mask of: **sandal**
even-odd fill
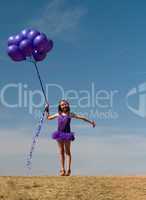
[[[65,170],[60,170],[60,176],[65,176]]]
[[[67,176],[70,176],[71,172],[70,168],[69,171],[68,169],[65,175]]]

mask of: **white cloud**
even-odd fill
[[[71,7],[68,5],[67,4],[68,2],[64,0],[54,0],[50,2],[43,8],[42,14],[40,17],[35,19],[29,23],[29,25],[37,28],[40,30],[44,31],[45,33],[49,34],[50,37],[60,37],[60,34],[64,33],[67,31],[76,30],[74,29],[78,30],[81,22],[81,20],[87,13],[87,8],[86,8],[82,6],[72,5]]]

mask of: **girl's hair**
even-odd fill
[[[61,105],[60,104],[62,101],[68,104],[68,108],[67,112],[70,113],[70,109],[69,102],[66,100],[64,99],[59,101],[58,109],[58,113],[61,114],[62,112]]]

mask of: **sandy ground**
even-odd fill
[[[0,177],[0,199],[7,200],[66,200],[64,199],[73,200],[130,200],[146,200],[146,177],[137,177],[139,176],[131,177],[109,177],[87,176],[81,176],[59,177],[55,176],[27,177],[10,177],[4,176],[6,177]]]

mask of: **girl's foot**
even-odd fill
[[[70,168],[69,171],[68,169],[65,175],[67,176],[70,176],[71,172]]]
[[[65,176],[65,170],[63,169],[61,170],[60,171],[60,176]]]

